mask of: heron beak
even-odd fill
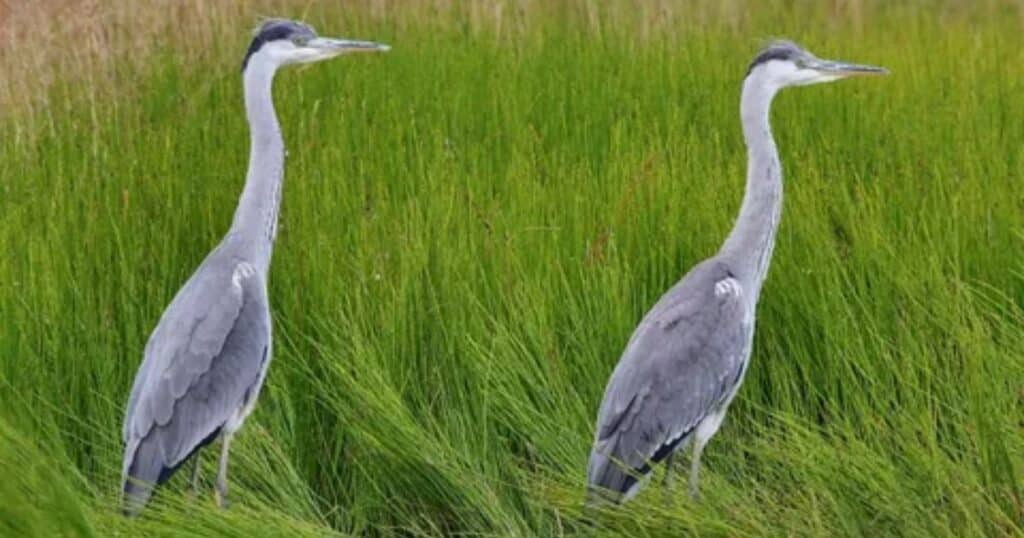
[[[875,76],[888,75],[889,71],[886,68],[873,66],[840,62],[836,61],[821,60],[809,66],[823,74],[835,77],[868,76]]]
[[[390,46],[383,44],[374,42],[342,39],[322,38],[314,38],[308,42],[306,46],[321,50],[332,55],[344,54],[356,52],[386,52],[390,50]]]

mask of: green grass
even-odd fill
[[[625,8],[591,19],[571,9],[524,15],[501,30],[461,22],[318,6],[307,15],[324,33],[378,39],[395,46],[387,56],[348,58],[279,75],[275,93],[289,151],[282,222],[270,279],[276,350],[262,401],[233,446],[231,511],[216,510],[210,494],[215,450],[204,454],[205,493],[190,501],[183,476],[172,480],[139,521],[126,520],[117,513],[123,407],[146,339],[171,297],[226,230],[243,181],[248,149],[237,68],[247,39],[239,28],[216,33],[218,42],[198,55],[166,45],[149,60],[103,74],[112,90],[58,80],[41,111],[0,120],[0,499],[0,535],[500,535],[543,536],[577,533],[594,417],[607,378],[635,324],[661,293],[697,261],[714,253],[732,223],[742,195],[745,156],[737,118],[740,81],[761,38],[784,35],[822,55],[888,66],[893,76],[784,91],[772,117],[786,175],[786,204],[774,262],[761,299],[753,360],[745,385],[704,458],[703,502],[689,502],[682,481],[670,503],[652,486],[631,504],[601,515],[602,535],[1024,536],[1024,57],[1017,14],[993,4],[982,10],[870,7],[855,23],[805,3],[775,3],[736,16],[639,31],[646,13]]]

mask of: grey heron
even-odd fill
[[[757,301],[770,263],[782,207],[782,170],[769,122],[769,108],[776,93],[786,87],[828,82],[856,75],[887,74],[884,68],[822,60],[790,41],[775,41],[762,50],[751,63],[742,86],[740,115],[748,156],[746,190],[736,222],[717,254],[697,264],[653,306],[635,329],[607,385],[596,422],[596,432],[588,467],[588,506],[626,502],[636,494],[655,463],[666,461],[666,486],[670,479],[673,454],[692,443],[689,489],[692,497],[697,498],[700,460],[705,445],[717,431],[744,378],[751,352]]]
[[[386,51],[390,47],[378,43],[318,37],[313,28],[300,22],[274,19],[264,22],[257,30],[242,64],[245,107],[250,130],[250,158],[245,184],[229,231],[173,298],[150,337],[128,401],[123,429],[124,452],[123,475],[124,512],[136,515],[148,501],[155,486],[164,482],[187,460],[193,456],[192,484],[195,489],[198,473],[198,450],[217,439],[222,441],[215,493],[221,507],[227,504],[227,468],[231,439],[253,408],[265,378],[271,356],[271,319],[267,296],[267,277],[276,231],[283,179],[285,150],[272,99],[272,83],[276,70],[285,65],[317,62],[352,52]]]

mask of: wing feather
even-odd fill
[[[727,398],[733,381],[746,360],[746,341],[751,330],[738,284],[733,280],[723,287],[721,281],[733,278],[724,263],[710,260],[697,266],[661,298],[635,330],[608,384],[598,416],[596,434],[588,471],[590,486],[626,495],[650,469],[650,465],[664,458],[686,439],[702,420]]]
[[[124,428],[125,453],[124,468],[126,493],[130,490],[127,478],[153,484],[166,480],[182,462],[201,446],[211,441],[246,402],[254,387],[260,383],[268,354],[270,328],[265,288],[262,278],[248,263],[216,258],[216,250],[177,295],[162,317],[149,341],[129,399]],[[151,488],[144,488],[131,492],[138,504],[145,503]]]

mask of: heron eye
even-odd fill
[[[294,44],[297,46],[304,46],[308,44],[309,38],[305,36],[296,36],[292,38],[293,45]]]

